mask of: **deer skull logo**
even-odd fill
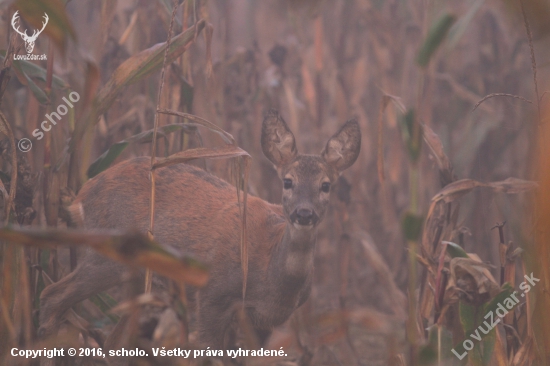
[[[19,16],[17,10],[13,15],[11,24],[13,28],[17,33],[21,35],[25,43],[26,52],[31,54],[34,48],[36,39],[45,28],[48,22],[49,18],[46,12],[44,16],[45,22],[44,20],[42,28],[40,31],[34,30],[31,36],[27,35],[27,29],[23,33],[19,29],[19,25],[17,24]]]

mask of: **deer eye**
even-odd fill
[[[321,190],[326,193],[328,193],[330,190],[330,183],[328,182],[323,182],[321,186]]]
[[[292,188],[293,183],[291,179],[285,178],[284,180],[283,178],[283,183],[284,189],[288,189]]]

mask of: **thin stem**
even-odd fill
[[[150,223],[148,235],[150,239],[154,239],[154,219],[155,197],[155,189],[156,185],[155,178],[155,173],[153,170],[153,166],[156,160],[156,151],[157,135],[159,115],[158,111],[160,107],[162,92],[164,86],[165,72],[168,54],[172,37],[172,32],[175,16],[178,6],[177,0],[173,0],[173,8],[168,32],[167,43],[164,54],[163,65],[161,72],[160,82],[157,99],[157,105],[154,122],[151,161],[151,188],[150,211]],[[151,272],[148,268],[146,271],[145,288],[146,293],[151,293],[152,276]]]
[[[0,118],[8,135],[10,141],[11,151],[11,162],[12,168],[9,193],[5,208],[6,212],[6,223],[10,222],[10,212],[13,206],[14,201],[16,193],[17,183],[17,176],[18,172],[17,161],[16,148],[14,135],[10,125],[6,118],[4,114],[0,110]]]
[[[530,51],[532,69],[533,73],[533,77],[535,89],[537,110],[538,114],[538,120],[539,126],[541,123],[541,119],[540,100],[538,87],[537,76],[537,68],[534,49],[531,29],[527,17],[524,6],[523,0],[520,0],[520,4],[527,35]]]

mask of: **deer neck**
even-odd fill
[[[300,282],[305,279],[310,275],[313,268],[313,261],[317,232],[317,228],[305,229],[297,229],[289,223],[287,223],[284,234],[281,241],[274,251],[270,266],[270,275],[284,281]]]

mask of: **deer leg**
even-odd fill
[[[260,346],[265,346],[267,341],[270,336],[273,330],[259,329],[256,328],[255,330],[257,335]]]
[[[67,310],[77,303],[86,299],[93,295],[106,290],[122,282],[123,274],[125,270],[123,266],[105,258],[93,252],[88,252],[84,259],[74,271],[59,281],[45,288],[41,294],[40,303],[40,327],[38,331],[39,337],[43,338],[56,333],[59,327],[63,316]]]
[[[221,310],[216,306],[205,306],[200,308],[198,319],[198,336],[201,346],[210,346],[211,349],[222,350],[226,348],[224,343],[230,343],[231,336],[226,337],[226,334],[231,323],[231,315],[227,316],[223,310],[218,313]]]

